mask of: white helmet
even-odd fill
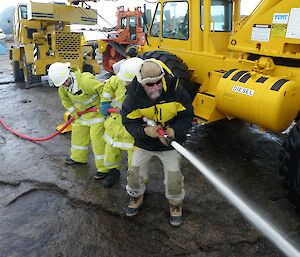
[[[118,74],[117,75],[118,78],[125,81],[131,82],[134,78],[140,71],[141,67],[144,62],[144,60],[140,58],[136,57],[135,57],[128,59],[121,64],[120,70]]]
[[[69,62],[67,63],[56,62],[56,63],[51,64],[48,70],[48,75],[51,80],[56,87],[58,87],[62,85],[68,78],[70,73],[70,64]]]
[[[117,62],[112,65],[113,72],[116,74],[118,74],[120,70],[121,64],[127,60],[123,59]]]

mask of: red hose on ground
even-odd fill
[[[66,122],[62,128],[53,134],[47,137],[41,138],[35,138],[27,136],[23,134],[21,134],[13,130],[5,124],[1,118],[0,119],[0,124],[7,130],[13,134],[21,138],[32,141],[37,141],[35,142],[42,141],[46,141],[51,139],[61,133],[69,124],[73,122],[75,118],[73,116],[71,119]],[[92,112],[97,112],[98,110],[98,108],[90,108],[90,109],[83,111],[77,113],[78,116],[80,116],[85,113]]]

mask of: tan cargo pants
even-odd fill
[[[162,151],[149,151],[139,148],[135,148],[133,154],[130,168],[128,170],[127,177],[128,185],[126,186],[127,192],[130,196],[136,197],[141,195],[145,193],[146,187],[143,177],[148,176],[149,166],[149,161],[153,156],[157,156],[161,161],[163,165],[164,170],[164,174],[165,196],[172,204],[176,205],[181,203],[184,198],[185,194],[184,187],[184,178],[181,172],[179,163],[180,159],[180,154],[176,150]]]

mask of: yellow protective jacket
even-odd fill
[[[104,125],[105,127],[104,140],[112,146],[120,148],[124,150],[128,150],[133,148],[134,141],[133,138],[127,131],[123,125],[121,115],[118,113],[111,113],[105,120]],[[116,76],[113,76],[105,83],[101,99],[101,102],[111,102],[112,108],[122,109],[122,105],[125,98],[126,91],[127,91],[125,82],[121,80]]]
[[[77,84],[78,84],[78,91],[74,94],[67,89],[66,87],[62,86],[59,87],[59,95],[61,99],[63,106],[70,112],[72,116],[79,111],[83,111],[93,107],[99,107],[100,103],[100,98],[103,89],[104,83],[99,81],[95,78],[93,74],[87,72],[81,73],[80,70],[75,70],[74,72]],[[79,117],[82,125],[91,125],[95,123],[101,122],[105,121],[103,115],[98,112],[94,112],[90,113],[87,113]]]
[[[175,140],[181,143],[186,139],[186,135],[192,125],[192,121],[194,114],[191,99],[187,92],[179,83],[178,79],[176,78],[165,69],[165,75],[162,80],[164,89],[161,96],[157,98],[155,102],[151,101],[140,83],[135,78],[129,87],[123,105],[122,112],[121,110],[123,124],[131,135],[134,137],[135,145],[138,147],[151,151],[163,151],[172,149],[172,147],[163,145],[158,138],[152,138],[146,135],[143,128],[147,125],[143,120],[143,117],[150,119],[161,125],[163,128],[170,127],[174,129],[175,135]]]

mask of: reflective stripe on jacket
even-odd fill
[[[96,79],[93,74],[87,72],[81,73],[79,69],[74,71],[75,76],[78,86],[78,92],[75,93],[69,92],[67,88],[63,86],[63,85],[59,87],[59,95],[61,99],[63,106],[69,111],[71,111],[71,115],[73,115],[77,112],[86,110],[92,107],[98,107],[100,103],[100,96],[102,93],[104,83]],[[83,125],[91,125],[97,122],[103,122],[104,120],[102,115],[98,112],[94,112],[90,113],[86,113],[79,118]]]
[[[126,150],[133,148],[134,141],[131,135],[127,131],[125,127],[123,126],[121,116],[119,113],[111,113],[105,120],[104,124],[105,128],[104,140],[109,144],[116,147]],[[101,102],[105,102],[110,101],[113,107],[120,109],[122,108],[122,104],[124,100],[126,92],[127,91],[125,82],[121,80],[116,76],[112,76],[105,84],[103,90]],[[106,96],[112,96],[109,98]]]

